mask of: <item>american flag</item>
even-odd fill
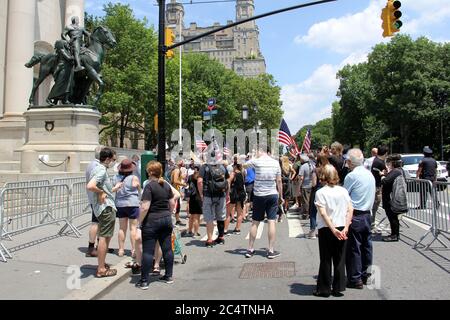
[[[228,146],[226,142],[225,145],[223,149],[223,152],[224,156],[228,157],[232,155],[230,154],[232,154],[230,148],[229,150]]]
[[[199,152],[205,152],[203,151],[207,148],[207,144],[202,139],[197,137],[196,140],[196,146],[197,150],[201,151]]]
[[[300,153],[297,145],[294,138],[292,138],[290,131],[284,119],[282,119],[280,126],[280,128],[278,134],[278,140],[281,144],[285,145],[288,149],[290,154],[294,157],[296,157],[298,153]]]
[[[308,153],[310,152],[311,144],[311,129],[308,129],[306,134],[305,137],[302,148],[302,151],[306,152],[304,153]]]

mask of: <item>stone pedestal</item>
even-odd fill
[[[26,120],[26,134],[25,143],[20,150],[21,152],[30,151],[36,152],[37,157],[30,166],[34,167],[36,163],[40,171],[49,171],[74,172],[74,170],[84,170],[85,166],[94,158],[94,149],[99,143],[99,120],[101,116],[98,111],[88,108],[72,106],[57,106],[59,107],[46,108],[34,107],[23,114]],[[38,160],[41,155],[48,155],[49,162]],[[26,157],[22,157],[23,160],[32,161],[28,152]],[[21,168],[28,166],[21,164]]]

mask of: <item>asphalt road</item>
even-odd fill
[[[299,216],[289,212],[288,218],[277,224],[277,237],[276,250],[281,251],[281,256],[273,260],[266,259],[265,253],[268,243],[266,226],[262,229],[261,237],[257,239],[255,247],[258,251],[252,259],[246,259],[244,255],[248,242],[247,237],[250,223],[243,224],[241,235],[229,235],[224,245],[218,245],[213,248],[205,248],[202,239],[182,238],[183,250],[187,257],[187,264],[176,263],[174,270],[174,284],[166,284],[153,279],[148,290],[144,291],[134,286],[140,275],[127,277],[111,286],[97,298],[102,299],[133,300],[151,299],[156,300],[307,300],[325,299],[315,297],[311,294],[315,286],[319,263],[318,241],[304,238],[309,230],[309,221],[299,220]],[[405,219],[409,227],[402,223],[400,242],[385,243],[381,241],[381,235],[375,235],[373,243],[374,251],[374,265],[379,276],[370,288],[366,287],[362,290],[348,289],[344,292],[344,297],[327,299],[344,300],[366,299],[370,300],[397,299],[450,299],[450,249],[445,249],[436,241],[428,251],[421,246],[414,250],[413,245],[427,231],[416,223]],[[203,236],[206,232],[204,225],[200,230]],[[424,242],[430,242],[432,238],[426,238]],[[180,262],[180,256],[175,258]]]

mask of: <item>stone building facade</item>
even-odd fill
[[[259,30],[254,20],[246,23],[233,27],[189,43],[183,46],[184,52],[198,52],[207,54],[209,57],[217,60],[227,68],[233,70],[238,74],[247,77],[253,77],[266,72],[266,67],[265,60],[261,52],[259,44]],[[184,27],[184,6],[175,0],[171,0],[167,5],[166,16],[166,24],[173,29],[178,41],[188,39],[221,26],[219,22],[207,27],[200,27],[194,22],[190,23],[189,27]],[[236,0],[236,22],[254,16],[254,0]],[[227,24],[233,23],[230,19]]]

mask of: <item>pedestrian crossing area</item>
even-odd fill
[[[288,223],[288,232],[289,238],[305,238],[305,233],[303,225],[302,227],[302,222],[298,214],[288,213],[282,223]],[[266,232],[263,232],[267,225],[267,220],[260,223],[257,230],[257,234],[256,239],[261,239]],[[213,239],[216,239],[218,236],[218,230],[215,224],[213,232]],[[201,239],[202,242],[207,240],[206,230],[204,228],[201,233],[205,233]],[[250,231],[251,221],[248,225],[249,227],[245,239],[249,240],[250,235]],[[280,227],[280,223],[277,223],[277,232],[279,232]]]

